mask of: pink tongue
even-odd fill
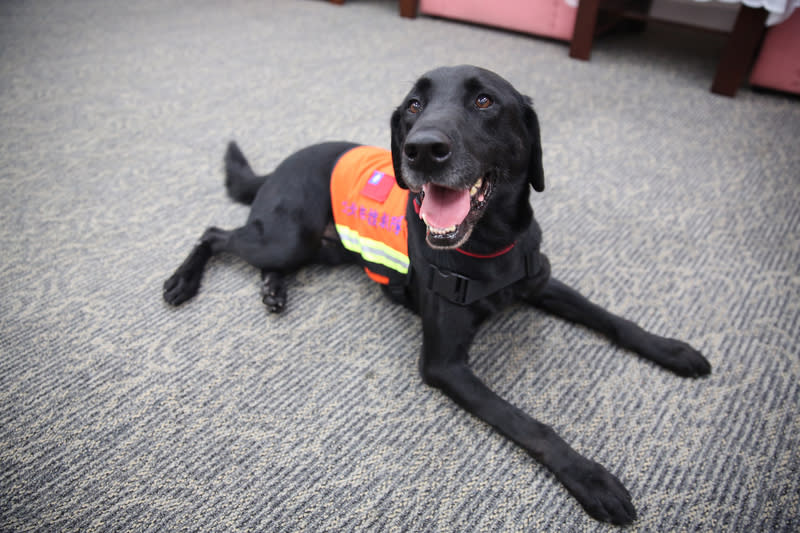
[[[470,211],[470,198],[468,190],[458,191],[430,184],[423,185],[424,196],[420,211],[420,217],[424,216],[426,223],[431,226],[442,229],[460,224]]]

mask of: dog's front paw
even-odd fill
[[[600,465],[583,457],[557,473],[558,478],[578,501],[588,514],[598,520],[618,525],[626,525],[631,523],[637,518],[637,514],[628,491],[617,478]]]
[[[657,336],[653,336],[643,355],[649,359],[681,376],[688,377],[698,377],[707,375],[711,373],[711,366],[708,360],[698,351],[686,343],[678,340]]]
[[[180,269],[169,278],[165,282],[163,286],[163,298],[169,305],[177,306],[190,299],[197,294],[200,284],[200,277],[190,275]]]

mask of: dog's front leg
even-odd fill
[[[421,309],[423,324],[423,346],[420,364],[420,371],[425,382],[440,389],[464,409],[489,424],[502,434],[523,448],[552,472],[573,495],[593,518],[617,524],[628,524],[637,517],[628,492],[619,480],[598,464],[582,456],[574,450],[550,427],[536,420],[501,398],[478,379],[468,366],[468,350],[481,319],[479,312],[472,308],[455,305],[429,293]]]
[[[642,356],[682,376],[691,377],[705,376],[711,372],[711,365],[701,353],[689,345],[681,341],[656,335],[644,330],[635,323],[616,315],[593,303],[573,289],[554,278],[550,278],[544,287],[525,297],[528,302],[541,309],[573,322],[584,325],[609,337],[613,342]]]

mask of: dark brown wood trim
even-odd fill
[[[416,18],[418,9],[418,0],[399,0],[400,16],[408,18]]]
[[[716,73],[711,89],[713,93],[733,97],[745,79],[765,32],[765,24],[768,13],[764,8],[752,8],[743,4],[740,8],[732,31],[729,36],[718,65]]]
[[[578,9],[572,39],[570,45],[570,57],[583,60],[589,60],[593,43],[599,8],[600,0],[581,0]]]

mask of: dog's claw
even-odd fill
[[[589,515],[598,520],[618,525],[627,525],[636,520],[637,514],[628,491],[617,478],[600,465],[583,457],[558,474],[562,482],[578,501]]]

